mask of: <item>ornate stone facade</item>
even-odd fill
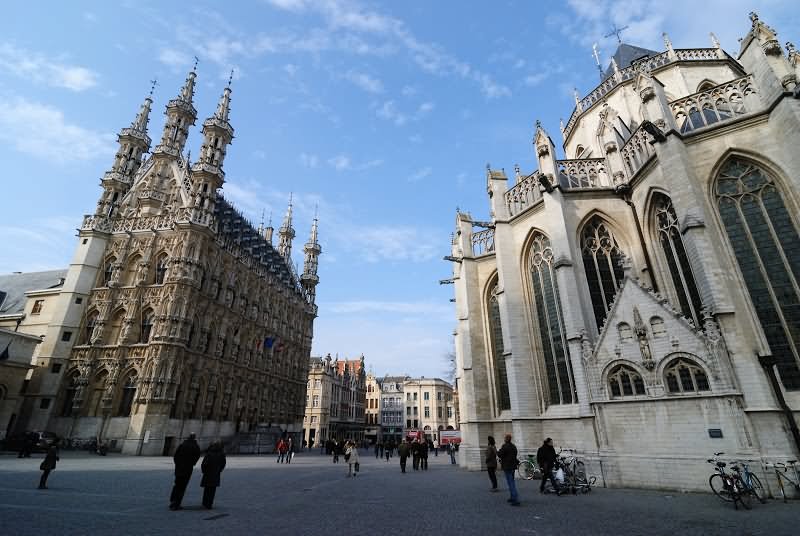
[[[226,86],[215,113],[202,124],[203,143],[197,162],[183,155],[189,127],[197,121],[193,101],[196,74],[191,71],[178,97],[168,102],[162,139],[151,154],[147,125],[152,101],[148,96],[131,127],[120,130],[119,148],[111,170],[102,179],[103,190],[94,213],[83,218],[76,252],[60,296],[59,314],[52,322],[39,358],[46,371],[51,361],[65,364],[58,378],[33,377],[31,388],[56,400],[41,424],[66,437],[97,437],[113,442],[125,453],[156,454],[167,452],[192,431],[203,441],[228,436],[262,423],[298,433],[302,428],[303,404],[316,307],[314,303],[319,248],[316,219],[306,248],[305,273],[295,274],[290,256],[293,232],[291,204],[280,232],[281,250],[272,247],[272,228],[254,228],[221,194],[225,176],[222,165],[234,132],[228,120],[231,90]],[[66,329],[75,333],[73,344],[59,344]]]
[[[663,53],[622,44],[599,86],[581,100],[562,130],[566,159],[558,159],[553,141],[538,123],[533,142],[540,169],[526,174],[517,168],[513,187],[502,170],[487,170],[487,187],[491,209],[490,221],[479,221],[459,212],[451,255],[457,309],[456,349],[463,444],[461,463],[472,469],[481,467],[486,436],[512,432],[521,454],[533,453],[547,435],[559,446],[578,449],[598,479],[610,485],[695,489],[707,488],[707,459],[714,451],[741,458],[797,459],[800,440],[796,422],[800,416],[800,319],[795,304],[800,303],[800,223],[797,219],[800,190],[800,102],[797,89],[798,53],[790,43],[784,56],[773,31],[753,14],[737,60],[722,50],[712,35],[712,48],[674,49],[667,36]]]

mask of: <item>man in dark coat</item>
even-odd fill
[[[412,458],[412,462],[413,470],[418,470],[419,468],[421,452],[420,451],[420,444],[418,438],[414,438],[410,446]]]
[[[559,492],[559,487],[553,473],[553,469],[557,459],[557,455],[553,446],[553,440],[550,438],[546,438],[543,444],[537,451],[537,462],[543,472],[540,487],[540,492],[544,493],[545,484],[549,478],[554,491]]]
[[[518,452],[516,447],[512,442],[512,434],[506,434],[504,443],[498,452],[498,456],[500,460],[501,467],[504,472],[510,493],[510,497],[508,501],[512,506],[520,506],[515,480],[515,474],[518,464]]]
[[[420,466],[421,470],[428,470],[428,449],[429,449],[427,441],[423,439],[419,444]]]
[[[173,457],[175,468],[175,481],[170,498],[170,510],[178,510],[182,509],[181,504],[187,486],[191,478],[193,469],[200,457],[201,452],[194,433],[191,433],[189,437],[177,448]]]
[[[216,489],[220,484],[220,476],[226,464],[226,459],[221,441],[217,440],[211,444],[201,464],[202,478],[201,485],[204,489],[203,496],[203,506],[207,509],[211,509],[213,505]]]
[[[56,468],[57,461],[59,461],[57,442],[50,446],[44,459],[40,466],[42,473],[38,489],[47,489],[47,480],[50,472]]]
[[[410,450],[409,445],[404,437],[398,448],[398,453],[400,460],[401,473],[406,473],[406,465]]]

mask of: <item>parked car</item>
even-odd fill
[[[56,443],[58,439],[57,434],[46,431],[35,431],[16,434],[6,438],[4,442],[4,450],[20,451],[25,443],[26,436],[30,435],[30,438],[33,444],[32,452],[46,452],[52,444]]]

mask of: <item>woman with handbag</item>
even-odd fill
[[[485,461],[489,477],[492,484],[491,492],[498,492],[498,487],[496,475],[497,463],[497,451],[495,439],[491,436],[488,436],[488,445],[485,454]]]
[[[38,489],[48,489],[46,484],[50,472],[56,468],[57,461],[59,461],[57,441],[50,446],[44,459],[40,466],[42,473]]]
[[[345,456],[345,460],[348,464],[348,477],[352,476],[353,477],[357,476],[360,467],[359,462],[359,457],[358,450],[354,442],[350,441],[346,444]]]

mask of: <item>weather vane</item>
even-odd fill
[[[231,69],[230,75],[228,81],[228,87],[230,88],[234,74],[234,69]]]
[[[196,71],[197,66],[199,62],[199,58],[196,56],[194,56],[194,62],[193,71]]]
[[[155,87],[158,85],[157,78],[155,78],[149,82],[151,82],[151,89],[149,93],[150,96],[152,97]]]
[[[608,38],[609,37],[616,35],[619,44],[622,44],[621,33],[629,27],[627,25],[621,28],[617,27],[616,24],[613,24],[610,33],[606,34],[604,37]]]

